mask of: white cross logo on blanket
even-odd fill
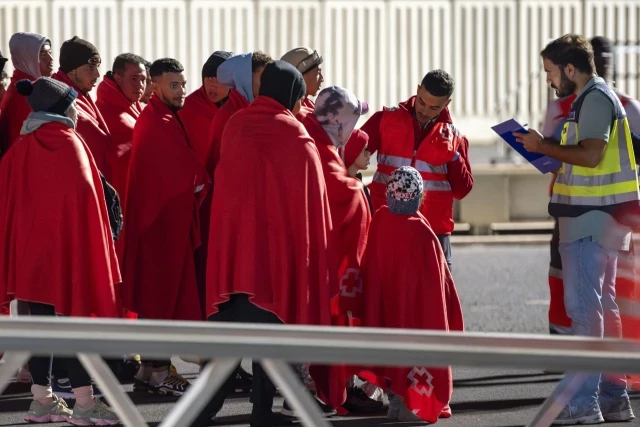
[[[426,368],[422,367],[414,367],[408,375],[407,378],[412,381],[411,388],[421,395],[425,396],[430,397],[433,391],[434,387],[432,383],[433,376],[429,372]]]
[[[359,274],[359,269],[353,268],[349,268],[341,278],[340,283],[341,295],[348,297],[355,297],[359,291],[361,293],[363,288],[363,284]]]

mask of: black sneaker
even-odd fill
[[[313,395],[314,400],[318,405],[322,412],[325,417],[330,417],[336,415],[337,411],[332,407],[321,401],[317,396],[318,395]],[[283,404],[283,409],[281,410],[281,414],[290,417],[297,418],[298,416],[294,409],[290,406],[286,400],[285,400]]]
[[[362,389],[355,387],[347,389],[347,398],[343,406],[346,409],[350,412],[359,413],[364,413],[379,412],[383,406],[383,402],[371,399],[366,394]]]
[[[159,385],[155,386],[150,385],[148,391],[151,394],[165,395],[182,396],[188,389],[190,385],[188,381],[178,374],[172,373]]]
[[[236,393],[247,393],[251,391],[253,376],[247,372],[243,368],[239,368],[238,373],[237,371],[234,385],[234,389]]]
[[[150,385],[148,381],[144,381],[136,377],[134,377],[133,387],[133,391],[136,392],[149,392]]]

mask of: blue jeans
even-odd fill
[[[618,251],[604,247],[588,237],[569,243],[560,243],[559,248],[563,268],[564,292],[564,301],[568,317],[572,320],[572,335],[618,338],[622,338],[622,328],[618,306],[615,300],[615,286]],[[581,407],[594,403],[598,398],[598,390],[601,398],[614,401],[627,398],[626,385],[626,378],[624,374],[602,375],[594,374],[588,376],[587,380],[571,399]],[[572,377],[569,372],[562,381],[568,383]]]

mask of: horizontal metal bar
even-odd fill
[[[27,318],[15,319],[0,319],[0,341],[6,350],[27,351],[38,354],[72,355],[79,352],[89,352],[115,356],[134,351],[152,357],[165,357],[173,355],[198,356],[203,358],[236,357],[285,360],[290,362],[343,363],[402,366],[444,366],[453,365],[570,370],[586,372],[607,372],[611,369],[631,373],[640,373],[640,343],[631,341],[538,335],[463,333],[393,329],[325,327],[201,322],[172,322],[141,320],[136,321],[113,319],[64,318],[49,319]]]

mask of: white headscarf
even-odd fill
[[[346,144],[354,129],[360,116],[368,113],[368,107],[367,103],[361,101],[351,92],[341,87],[336,86],[332,86],[324,89],[320,92],[316,99],[314,114],[337,148],[342,148]]]

